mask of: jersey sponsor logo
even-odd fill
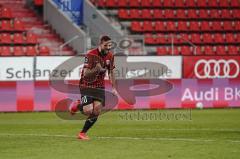
[[[88,63],[89,60],[87,56],[86,58],[85,56],[84,63]]]

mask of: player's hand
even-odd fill
[[[114,88],[112,91],[112,93],[116,96],[118,96],[118,93],[116,89]]]
[[[103,74],[108,70],[104,69],[99,69],[98,73],[99,71],[99,74]]]
[[[97,62],[96,67],[98,70],[99,75],[100,74],[104,74],[107,70],[102,67],[100,63],[98,63]]]

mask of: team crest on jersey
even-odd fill
[[[88,63],[88,57],[85,57],[85,61],[83,62]]]

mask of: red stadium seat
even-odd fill
[[[173,0],[163,0],[163,7],[173,7],[174,5],[173,4]]]
[[[211,25],[211,29],[214,31],[222,31],[223,29],[222,25],[223,27],[223,23],[218,21],[214,21],[210,23]]]
[[[119,9],[118,12],[118,17],[122,19],[128,19],[129,18],[128,11],[129,10],[123,9]]]
[[[169,55],[170,54],[170,50],[169,47],[163,46],[162,47],[158,47],[157,50],[157,54],[161,56],[162,55]]]
[[[24,56],[25,55],[24,48],[21,46],[17,46],[13,47],[13,54],[16,56]]]
[[[153,7],[162,7],[162,5],[161,0],[153,0],[152,3]]]
[[[155,38],[154,38],[152,34],[145,34],[144,39],[146,44],[156,44],[157,43]]]
[[[142,31],[142,27],[141,23],[137,21],[133,21],[132,23],[131,21],[131,30],[137,32],[141,32]]]
[[[11,23],[10,20],[2,20],[1,23],[1,30],[7,31],[11,31],[12,29]]]
[[[136,9],[130,9],[129,15],[131,19],[137,19],[141,18],[140,14],[140,10]]]
[[[189,35],[187,34],[180,34],[174,38],[174,43],[179,44],[185,43],[189,41]]]
[[[200,27],[202,31],[207,31],[211,30],[210,26],[208,21],[204,21],[200,22]]]
[[[240,20],[240,10],[238,9],[234,9],[232,14],[234,18],[239,18]]]
[[[226,18],[227,19],[232,18],[232,16],[229,10],[225,9],[221,10],[220,11],[221,18]]]
[[[226,31],[230,31],[234,30],[233,26],[231,21],[224,21],[223,25],[223,29]]]
[[[208,0],[208,6],[211,7],[218,7],[218,5],[217,0]]]
[[[2,46],[1,49],[1,56],[11,56],[12,55],[11,50],[12,49],[8,46]]]
[[[235,43],[235,39],[233,34],[231,33],[226,33],[225,36],[225,42],[228,43]]]
[[[23,33],[15,33],[13,36],[13,43],[16,44],[24,44],[25,42],[24,43],[24,38],[22,34]]]
[[[185,0],[175,0],[175,7],[184,7],[185,6],[184,1]]]
[[[156,29],[154,30],[158,32],[159,31],[165,31],[165,27],[163,22],[161,21],[156,21],[158,22],[155,22],[154,28]]]
[[[39,55],[46,56],[48,56],[50,53],[50,51],[48,47],[46,46],[40,46],[39,49]]]
[[[231,45],[229,46],[228,47],[228,54],[231,55],[238,55],[239,54],[238,51],[237,46],[233,46]]]
[[[11,47],[7,46],[2,46],[1,49],[1,56],[11,56],[12,54]]]
[[[23,22],[17,19],[15,19],[14,22],[13,29],[16,31],[25,31],[25,28]]]
[[[198,14],[199,18],[204,19],[205,19],[209,18],[208,11],[209,10],[202,9],[198,11]]]
[[[2,32],[1,37],[0,39],[2,44],[11,44],[12,42],[11,35],[8,33],[3,33]]]
[[[128,5],[128,0],[117,0],[117,5],[120,7],[127,7]]]
[[[214,37],[213,36],[214,42],[215,43],[224,43],[224,39],[223,34],[217,33],[213,35]]]
[[[26,36],[26,44],[37,44],[38,40],[37,42],[37,35],[33,33],[29,32],[28,32]]]
[[[179,47],[175,47],[173,51],[174,53],[174,55],[190,55],[190,49],[189,51],[188,46],[177,46]]]
[[[143,9],[142,11],[141,18],[146,19],[151,19],[152,17],[151,10],[147,9]]]
[[[156,10],[153,10],[153,18],[156,19],[160,19],[164,17],[162,10],[158,9],[154,9]]]
[[[157,34],[156,40],[157,44],[165,44],[170,43],[169,38],[170,40],[170,37],[166,35],[162,34]]]
[[[182,47],[180,46],[176,47],[175,46],[173,53],[174,51],[174,55],[182,55]]]
[[[194,21],[191,21],[189,24],[190,31],[199,31],[200,30],[199,27],[199,23]]]
[[[38,6],[42,6],[43,4],[43,0],[34,0],[34,5]]]
[[[219,6],[222,7],[229,7],[230,6],[228,0],[220,0],[219,2]]]
[[[184,31],[188,30],[187,23],[184,21],[180,21],[177,23],[177,27],[179,31]]]
[[[97,0],[97,6],[100,7],[105,7],[106,5],[105,0]]]
[[[1,17],[4,18],[13,18],[11,9],[9,8],[4,7],[4,9],[3,7],[1,13],[2,13]]]
[[[109,8],[112,8],[116,6],[115,0],[106,0],[106,5],[105,6]]]
[[[205,32],[202,36],[202,39],[203,43],[212,43],[213,41],[213,39],[212,34],[206,33]]]
[[[185,3],[186,6],[189,7],[195,7],[195,0],[186,0]]]
[[[195,54],[198,55],[204,55],[204,47],[200,47],[198,46],[194,48]]]
[[[213,46],[206,46],[205,45],[204,50],[205,55],[215,55],[215,53],[212,47]]]
[[[164,17],[170,19],[171,18],[175,18],[175,16],[173,10],[167,9],[168,10],[164,10]]]
[[[151,7],[152,5],[152,0],[141,0],[140,3],[141,3],[141,7]]]
[[[173,38],[174,42],[173,40],[174,45],[177,44],[181,44],[182,43],[181,39],[181,35],[180,34],[176,34],[178,35],[174,36],[174,40]]]
[[[240,5],[240,1],[238,0],[230,0],[230,6],[233,7],[239,7]]]
[[[235,24],[235,29],[236,31],[240,31],[240,21],[237,21]]]
[[[201,36],[202,35],[198,34],[194,33],[196,34],[191,34],[190,36],[191,38],[190,39],[192,43],[196,44],[200,44],[201,42]]]
[[[211,9],[210,11],[209,9],[209,15],[211,19],[217,19],[221,17],[221,15],[219,15],[219,10],[215,9]]]
[[[37,53],[35,46],[27,46],[26,49],[26,55],[30,56],[34,56],[38,54]]]
[[[165,27],[166,25],[166,30],[172,32],[172,31],[176,31],[175,22],[171,21],[167,21]]]
[[[139,0],[129,0],[129,7],[139,7],[140,5]]]
[[[152,32],[154,30],[153,25],[151,21],[144,21],[143,24],[143,31],[146,32]]]
[[[181,49],[181,54],[184,55],[193,55],[193,48],[188,46],[182,46]]]
[[[207,4],[208,0],[197,0],[196,3],[197,7],[207,7],[208,5]]]
[[[237,43],[240,43],[240,34],[236,34],[236,39]]]
[[[198,16],[195,9],[191,9],[187,10],[187,13],[186,14],[188,18],[193,18],[194,19],[198,18]]]
[[[216,51],[215,51],[217,55],[226,55],[227,54],[226,47],[224,46],[216,46]]]
[[[176,18],[181,19],[186,19],[186,17],[185,10],[181,9],[177,9],[179,10],[176,10]],[[177,1],[176,0],[176,2],[177,2]]]

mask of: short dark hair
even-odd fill
[[[106,36],[102,36],[100,39],[100,41],[101,43],[106,41],[110,41],[111,39],[109,36],[105,35]]]

